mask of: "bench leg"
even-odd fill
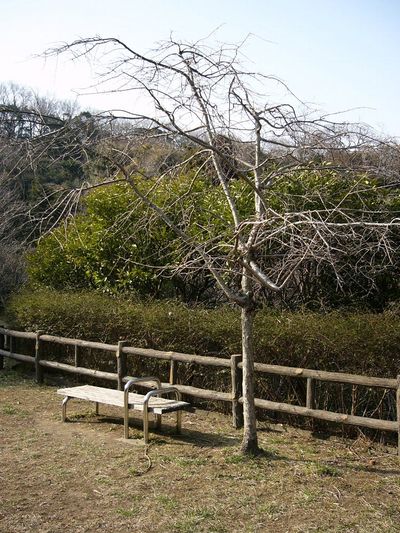
[[[70,398],[71,397],[65,396],[62,402],[62,421],[65,422],[67,421],[66,410],[67,404]]]
[[[161,429],[162,423],[162,415],[160,414],[156,414],[155,417],[155,425],[156,429]]]
[[[99,403],[97,402],[95,402],[95,414],[98,415],[99,415]]]
[[[182,412],[183,411],[179,410],[177,412],[176,430],[177,434],[179,434],[181,433],[182,421]]]
[[[125,439],[129,439],[129,410],[128,406],[125,406],[124,409],[124,437]]]
[[[143,426],[144,440],[144,444],[147,445],[149,440],[149,419],[148,406],[146,402],[143,407]]]

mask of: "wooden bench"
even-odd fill
[[[161,387],[160,379],[153,377],[146,377],[144,378],[134,378],[129,380],[126,384],[123,391],[116,390],[100,387],[87,385],[65,388],[57,390],[57,394],[64,396],[62,403],[62,420],[67,422],[66,408],[67,404],[70,399],[79,399],[94,402],[96,406],[96,414],[100,413],[98,408],[99,404],[113,405],[124,408],[124,438],[129,439],[129,409],[143,412],[143,420],[144,442],[148,445],[149,435],[149,413],[155,413],[157,427],[161,427],[161,416],[166,413],[177,411],[177,416],[176,429],[179,434],[181,430],[182,410],[186,410],[190,408],[190,404],[181,400],[181,393],[174,387]],[[138,384],[147,385],[152,382],[156,384],[156,388],[151,390],[144,395],[128,391],[132,386]],[[172,394],[176,395],[174,400],[162,397],[167,394]]]

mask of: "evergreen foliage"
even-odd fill
[[[29,257],[29,274],[32,285],[58,289],[93,289],[112,294],[132,293],[163,298],[177,297],[186,302],[201,301],[216,302],[220,296],[206,269],[197,267],[181,269],[179,265],[191,258],[185,245],[168,226],[140,201],[126,183],[117,183],[106,187],[95,189],[84,197],[81,213],[40,241],[36,249]],[[305,260],[282,293],[275,296],[273,303],[276,307],[294,309],[304,307],[316,310],[345,307],[381,310],[399,297],[399,243],[398,228],[386,231],[394,247],[388,262],[387,250],[366,246],[358,252],[353,240],[358,234],[334,236],[335,261],[323,268],[316,260]],[[360,211],[365,224],[379,210],[382,214],[382,222],[389,221],[400,213],[400,196],[395,189],[383,187],[379,181],[361,176],[343,176],[324,164],[320,171],[303,169],[286,176],[265,192],[266,201],[277,213],[317,211],[341,205],[340,211],[332,216],[332,222],[343,223],[347,215]],[[184,225],[197,242],[210,242],[218,235],[220,248],[234,246],[230,215],[220,187],[212,183],[207,175],[200,176],[195,168],[179,175],[148,178],[137,176],[135,180],[145,194],[163,209],[176,226]],[[271,272],[280,268],[280,255],[292,244],[290,235],[269,245],[265,252],[261,251],[258,261]],[[244,181],[233,181],[230,188],[244,220],[251,208],[252,192]],[[265,295],[260,292],[259,299],[263,301]],[[215,246],[215,255],[221,251]]]

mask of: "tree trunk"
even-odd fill
[[[241,447],[241,451],[246,454],[255,454],[259,453],[256,423],[256,417],[254,399],[254,360],[253,337],[253,323],[255,311],[253,305],[249,305],[242,308],[241,315],[242,341],[243,382],[243,405],[244,427],[243,438]]]

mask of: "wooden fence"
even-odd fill
[[[38,383],[43,382],[43,370],[49,368],[116,382],[118,389],[122,391],[124,382],[128,380],[127,369],[127,358],[131,356],[165,360],[170,362],[169,375],[169,384],[173,384],[185,395],[213,401],[231,402],[233,426],[239,428],[243,423],[243,416],[241,390],[241,355],[235,354],[228,358],[194,355],[132,347],[122,340],[115,345],[49,335],[42,332],[22,332],[0,327],[0,368],[4,368],[4,357],[35,365],[36,379]],[[255,363],[255,372],[306,379],[306,406],[301,406],[255,398],[256,407],[261,409],[344,424],[394,432],[398,433],[398,451],[400,456],[400,374],[396,379],[372,377],[359,375]],[[386,420],[333,412],[315,408],[314,393],[317,381],[387,389],[396,391],[396,420]],[[231,385],[229,392],[210,390],[176,383],[177,367],[178,363],[195,363],[199,365],[230,369]],[[81,366],[81,348],[102,350],[114,354],[116,372],[107,372]],[[45,343],[53,343],[74,347],[74,365],[43,359],[43,347]],[[16,353],[14,347],[15,338],[27,339],[34,342],[34,356]]]

